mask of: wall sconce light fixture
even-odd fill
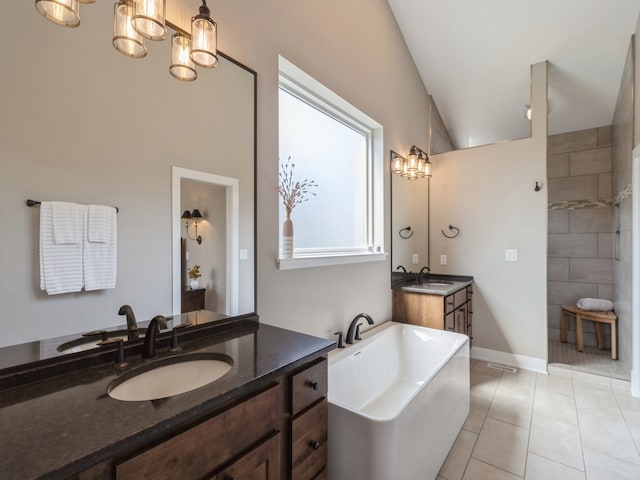
[[[195,241],[199,244],[203,243],[202,242],[202,237],[198,233],[197,228],[198,230],[198,221],[203,218],[201,214],[198,209],[195,209],[191,212],[185,210],[181,217],[181,218],[185,220],[186,234],[188,238]],[[191,237],[189,234],[189,220],[192,219],[195,221],[193,222],[195,229],[195,237]]]
[[[421,178],[428,178],[432,176],[431,165],[427,153],[414,145],[411,148],[408,158],[403,157],[395,152],[391,152],[392,157],[391,158],[392,173],[400,175],[410,180],[413,180]]]
[[[172,38],[170,74],[179,80],[192,81],[197,78],[196,66],[211,68],[218,66],[217,43],[217,25],[210,16],[210,10],[206,4],[206,0],[202,0],[198,15],[192,18],[191,34],[165,20],[166,0],[117,0],[114,7],[113,32],[113,46],[120,52],[132,58],[144,58],[147,54],[145,39],[162,40],[167,37],[167,25],[177,32]],[[97,0],[35,0],[35,8],[45,18],[59,25],[67,27],[77,27],[80,23],[79,5],[93,3]]]

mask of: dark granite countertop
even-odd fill
[[[140,444],[161,440],[171,430],[196,419],[205,413],[269,384],[278,376],[325,354],[335,347],[332,341],[286,330],[253,321],[243,320],[231,329],[186,342],[179,354],[210,352],[222,353],[231,357],[234,363],[230,372],[217,381],[187,393],[156,401],[126,402],[112,399],[106,393],[108,385],[118,376],[113,362],[92,366],[59,376],[0,392],[0,478],[16,480],[38,478],[65,478],[115,456],[121,455]],[[129,359],[131,368],[143,363],[139,356]],[[160,348],[157,358],[168,356],[165,348]]]
[[[402,275],[402,273],[392,272],[392,289],[420,293],[445,296],[450,295],[473,283],[473,277],[469,276],[433,274],[425,275],[423,280],[419,282],[416,274]]]

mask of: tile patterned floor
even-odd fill
[[[595,347],[585,346],[582,352],[577,351],[575,344],[556,341],[549,341],[548,349],[549,359],[549,364],[572,369],[578,371],[597,374],[625,380],[630,380],[629,371],[622,366],[620,362],[611,360],[611,350],[599,350]]]
[[[616,388],[625,384],[606,377],[597,377],[566,369],[551,368],[552,375],[538,374],[521,370],[514,374],[488,368],[486,362],[472,361],[471,374],[471,406],[470,413],[440,472],[438,480],[640,480],[640,399],[631,397],[629,391]]]

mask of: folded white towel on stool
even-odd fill
[[[608,311],[612,311],[614,307],[613,303],[609,300],[602,299],[586,298],[582,298],[578,300],[576,305],[579,309],[584,310]]]

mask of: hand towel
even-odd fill
[[[117,263],[117,217],[115,208],[101,205],[88,205],[88,226],[86,240],[83,246],[84,272],[84,286],[86,291],[105,289],[113,289],[116,285]]]
[[[74,243],[57,243],[55,239],[54,228],[53,202],[42,202],[40,208],[40,231],[39,242],[40,264],[40,288],[50,295],[74,292],[79,292],[83,285],[83,262],[82,253],[83,247],[82,242]],[[80,232],[84,230],[84,215],[80,215]],[[67,235],[63,233],[64,227],[60,230],[61,240]]]
[[[612,311],[614,307],[613,303],[611,301],[603,299],[585,298],[580,298],[576,304],[579,309],[584,310],[608,311]]]
[[[88,241],[90,242],[109,243],[112,239],[113,230],[116,228],[116,222],[117,218],[116,213],[116,209],[113,207],[101,205],[88,205]]]
[[[80,244],[82,240],[83,219],[84,215],[83,206],[74,203],[53,201],[51,203],[54,239],[56,244]]]

